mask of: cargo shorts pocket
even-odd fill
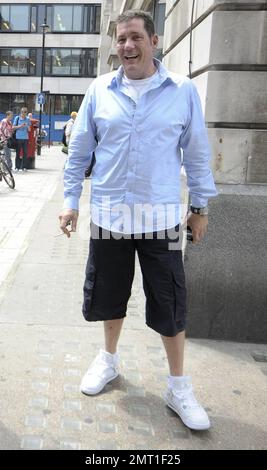
[[[85,319],[89,319],[90,321],[90,314],[93,305],[94,289],[96,281],[96,270],[94,266],[90,266],[89,271],[86,271],[86,277],[83,290],[84,294],[83,313]]]

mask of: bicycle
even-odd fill
[[[0,141],[0,182],[1,182],[3,178],[4,180],[11,189],[14,189],[15,187],[15,181],[13,175],[6,162],[5,159],[4,147],[3,142],[5,141]]]

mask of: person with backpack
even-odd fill
[[[74,123],[77,116],[77,112],[73,111],[70,116],[71,116],[69,120],[67,121],[65,130],[66,142],[67,147],[69,144],[70,139]]]
[[[30,120],[27,114],[27,107],[22,107],[20,113],[20,115],[15,117],[14,122],[14,127],[16,130],[16,140],[17,138],[16,153],[15,168],[18,172],[21,169],[26,172],[27,168],[27,160],[28,150],[27,152],[28,144],[28,132],[30,128]],[[21,162],[20,154],[21,148],[23,155]]]
[[[68,152],[68,146],[70,139],[71,134],[74,123],[77,116],[77,112],[73,111],[70,116],[71,116],[69,120],[66,123],[63,128],[62,144],[63,144],[62,152],[67,154]]]

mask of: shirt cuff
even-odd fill
[[[74,196],[68,196],[64,199],[63,208],[64,209],[68,209],[77,210],[78,212],[79,208],[79,198],[78,198]]]
[[[190,201],[190,205],[192,205],[194,207],[199,208],[208,206],[208,200],[207,198],[203,198],[195,196],[191,196]]]

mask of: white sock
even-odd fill
[[[189,381],[187,380],[191,378],[188,376],[170,376],[172,375],[168,376],[168,388],[172,388],[175,387],[176,384],[186,382],[184,381]]]
[[[113,354],[103,349],[100,350],[100,351],[109,358],[113,360],[114,362],[114,360],[118,360],[118,354],[116,353]]]

